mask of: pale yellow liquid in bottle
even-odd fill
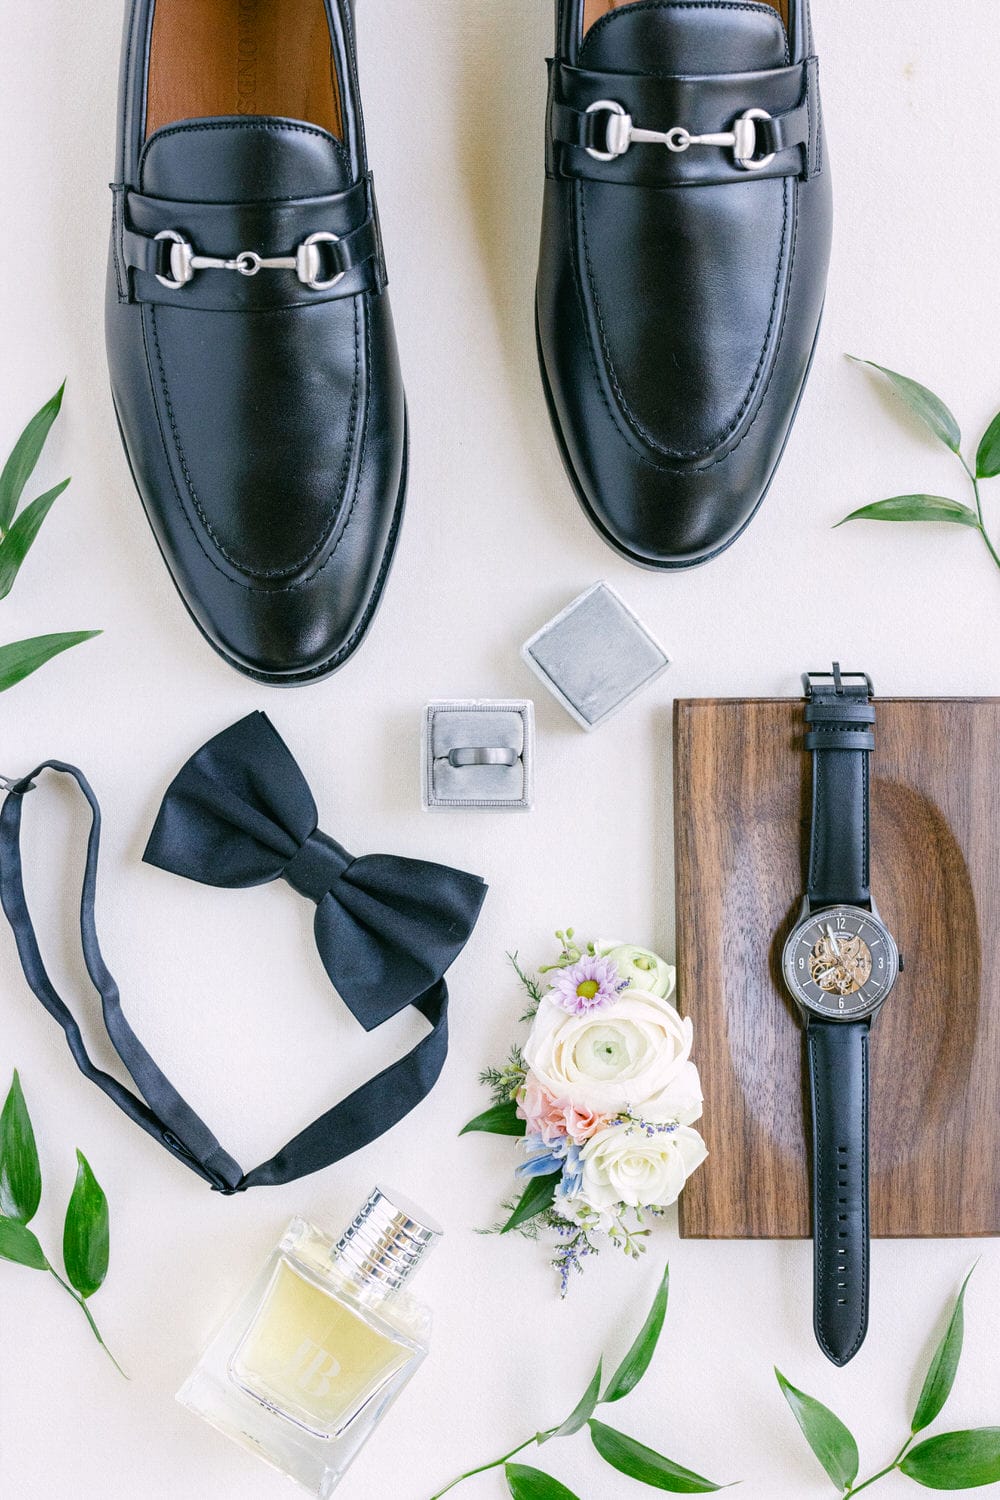
[[[256,1317],[234,1357],[230,1371],[241,1386],[293,1420],[326,1435],[338,1435],[370,1396],[415,1355],[413,1350],[371,1326],[356,1310],[307,1279],[282,1259]]]

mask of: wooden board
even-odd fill
[[[905,970],[872,1029],[871,1218],[875,1236],[970,1236],[1000,1233],[1000,699],[879,700],[871,785],[872,886],[877,904],[905,958]],[[799,912],[808,839],[811,758],[803,749],[802,700],[682,700],[674,706],[676,888],[679,1005],[696,1023],[695,1052],[707,1098],[702,1128],[712,1155],[684,1188],[680,1232],[687,1237],[804,1237],[811,1234],[802,1030],[779,975],[782,945]]]

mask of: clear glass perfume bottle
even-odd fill
[[[194,1372],[179,1392],[177,1400],[322,1498],[331,1495],[355,1455],[427,1355],[431,1314],[403,1288],[442,1231],[428,1217],[394,1192],[377,1186],[341,1238],[336,1241],[300,1217],[293,1220],[259,1276],[216,1335]]]

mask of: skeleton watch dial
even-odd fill
[[[888,994],[897,976],[899,964],[896,944],[881,920],[870,911],[848,906],[837,906],[810,913],[796,926],[785,944],[783,959],[784,977],[794,997],[810,1011],[831,1019],[853,1020],[873,1013]]]

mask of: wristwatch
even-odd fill
[[[798,919],[783,948],[783,978],[804,1022],[812,1120],[814,1283],[814,1324],[817,1341],[830,1360],[842,1367],[858,1352],[867,1331],[869,1290],[869,1191],[868,1187],[869,1031],[903,967],[896,942],[879,915],[870,891],[869,822],[869,758],[875,747],[873,688],[867,673],[844,673],[835,661],[832,672],[804,674],[806,749],[812,752],[812,812],[807,887]]]

